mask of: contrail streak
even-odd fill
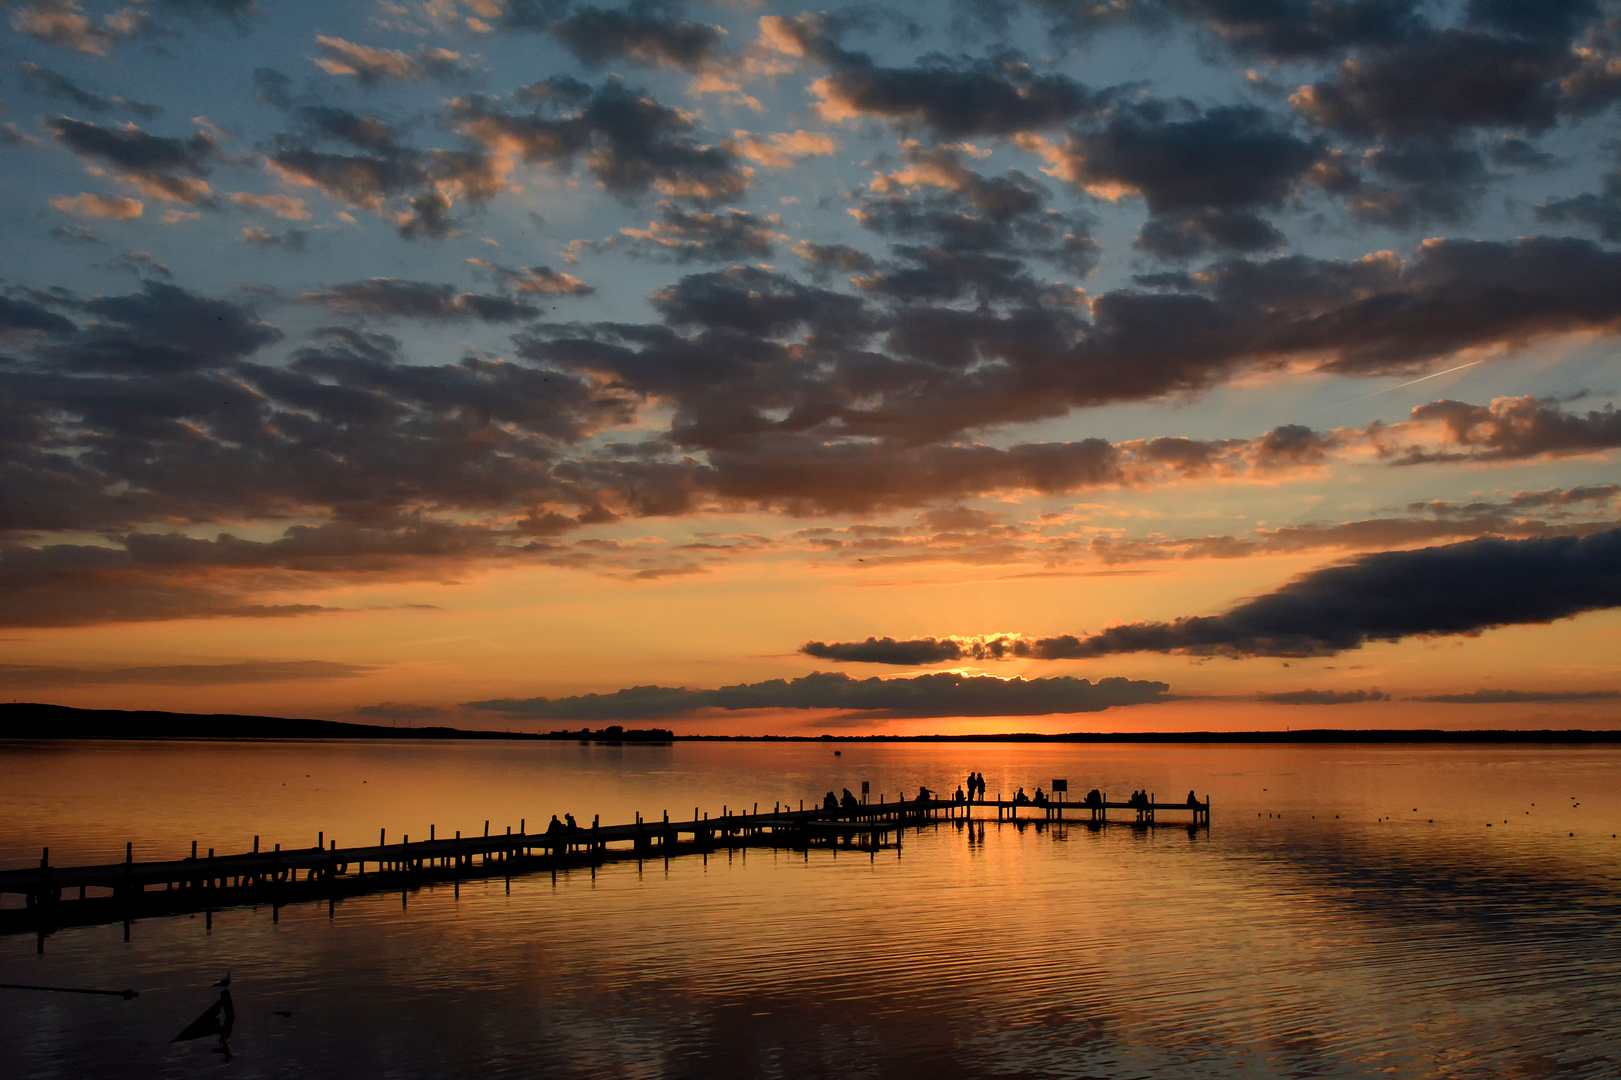
[[[1484,360],[1477,360],[1393,386],[1385,388],[1370,394],[1329,405],[1302,415],[1307,416],[1315,415],[1322,412],[1367,400],[1387,393],[1472,367],[1485,362]]]

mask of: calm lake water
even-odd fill
[[[139,989],[134,1001],[0,990],[0,1077],[986,1077],[1616,1077],[1621,1064],[1621,750],[1614,748],[986,744],[868,744],[697,744],[617,748],[556,744],[0,744],[0,866],[35,864],[47,844],[54,862],[117,860],[130,840],[139,858],[177,857],[199,847],[312,846],[318,830],[341,845],[400,837],[544,824],[554,812],[610,821],[812,799],[868,779],[874,793],[952,787],[972,768],[985,772],[992,794],[1069,779],[1071,789],[1212,796],[1209,832],[940,823],[879,854],[752,850],[461,885],[326,903],[249,910],[137,921],[126,944],[122,926],[88,928],[0,939],[0,982]],[[202,1043],[167,1040],[214,999],[211,983],[230,970],[238,1016],[229,1064]]]

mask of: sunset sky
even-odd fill
[[[0,68],[0,688],[10,700],[528,729],[651,723],[685,732],[798,734],[1348,727],[1621,727],[1621,365],[1621,4],[1587,0],[962,0],[811,10],[765,2],[494,0],[273,4],[239,0],[42,0],[5,6]]]

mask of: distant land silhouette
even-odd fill
[[[497,739],[533,740],[578,739],[613,742],[670,742],[675,736],[665,729],[624,729],[616,725],[594,731],[587,729],[542,733],[460,729],[442,726],[398,727],[320,720],[229,714],[194,714],[159,711],[96,710],[37,703],[0,703],[0,738],[21,739]]]
[[[155,711],[96,710],[37,703],[0,703],[0,739],[406,739],[581,740],[609,743],[667,743],[677,741],[949,742],[1336,743],[1621,743],[1621,730],[1582,730],[1300,729],[1280,731],[1216,731],[1013,733],[930,735],[677,735],[665,728],[627,729],[615,725],[600,729],[556,730],[538,733],[444,727],[394,727],[334,721],[231,714],[196,714]]]

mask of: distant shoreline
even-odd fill
[[[1583,744],[1621,744],[1621,731],[1583,730],[1305,729],[1278,731],[1230,731],[1110,732],[893,735],[680,735],[664,729],[578,729],[536,733],[456,728],[439,726],[401,728],[333,721],[232,714],[194,714],[157,711],[96,710],[34,703],[0,703],[0,741],[92,740],[442,740],[581,741],[629,745],[666,745],[673,742],[964,743],[1019,743],[1508,744],[1578,745]]]

